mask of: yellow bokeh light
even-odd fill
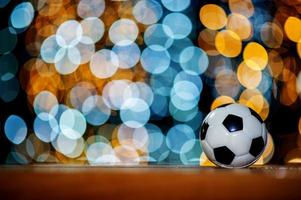
[[[289,106],[295,103],[298,97],[296,81],[297,80],[295,75],[293,74],[292,78],[284,83],[282,89],[281,87],[280,98],[280,102],[285,105]]]
[[[237,76],[240,83],[245,87],[249,89],[255,89],[260,83],[262,79],[262,73],[261,71],[257,71],[250,68],[243,62],[238,66],[237,72]]]
[[[116,156],[121,163],[125,165],[128,165],[139,164],[140,160],[139,157],[140,157],[139,153],[136,149],[131,146],[123,145],[118,146],[114,147],[114,151]]]
[[[287,67],[295,66],[294,65],[294,61],[289,58],[285,58],[284,61],[284,67],[286,68],[283,68],[282,72],[278,78],[280,80],[284,82],[287,82],[295,78],[296,75],[291,71],[292,70]]]
[[[133,3],[130,1],[125,1],[121,4],[120,4],[117,10],[118,15],[121,19],[122,18],[134,19],[134,17],[132,13],[133,13]]]
[[[220,106],[231,103],[235,103],[235,101],[232,97],[226,96],[221,96],[217,97],[212,103],[211,106],[211,110],[212,110]]]
[[[61,13],[59,15],[55,15],[51,17],[48,18],[54,23],[52,24],[59,25],[63,23],[68,20],[72,19],[76,19],[77,15],[76,5],[72,4],[70,6],[65,8],[66,7],[62,8],[59,12]]]
[[[262,25],[260,32],[261,39],[264,43],[264,44],[270,48],[279,48],[281,45],[283,41],[283,32],[281,28],[275,23],[270,22],[266,22],[266,23]]]
[[[264,151],[260,157],[254,164],[255,165],[264,165],[268,163],[272,158],[274,154],[275,149],[273,139],[270,133],[267,133],[267,143],[265,148]]]
[[[56,70],[54,65],[52,64],[45,63],[44,61],[40,59],[36,59],[35,67],[40,76],[45,77],[50,77],[56,75],[54,74],[58,75],[57,71]]]
[[[234,32],[230,30],[223,30],[218,33],[215,39],[215,44],[216,48],[219,52],[221,54],[224,56],[229,57],[234,57],[238,56],[241,52],[242,48],[242,42],[239,36]]]
[[[208,5],[204,5],[200,10],[199,15],[201,21],[203,25],[209,29],[213,30],[217,30],[222,28],[226,25],[227,21],[227,17],[225,11],[220,7],[214,4],[206,4]]]
[[[301,72],[299,72],[296,78],[296,90],[299,96],[301,95]]]
[[[301,163],[301,158],[299,157],[295,158],[293,158],[287,161],[287,163],[294,164]]]
[[[301,150],[300,148],[296,148],[288,152],[284,160],[286,164],[287,163],[301,163]]]
[[[202,152],[200,158],[200,166],[212,167],[217,166],[215,164],[210,161],[207,157],[204,152]]]
[[[216,90],[219,95],[223,95],[227,96],[234,97],[239,93],[240,87],[241,87],[236,75],[232,70],[226,69],[222,69],[224,70],[219,71],[217,75],[216,74],[215,85]]]
[[[61,153],[57,151],[56,150],[54,154],[56,161],[57,159],[57,162],[64,164],[70,164],[79,165],[83,165],[87,164],[87,159],[84,153],[79,156],[81,157],[74,158],[70,158]]]
[[[295,17],[289,17],[286,21],[284,25],[284,29],[286,34],[289,39],[295,42],[298,42],[301,38],[301,20]]]
[[[230,0],[228,1],[229,7],[232,13],[237,13],[245,16],[249,18],[250,17],[254,14],[254,8],[253,4],[251,0]]]
[[[284,64],[282,58],[277,51],[273,50],[268,53],[268,69],[272,77],[277,78],[278,78],[281,73],[282,73]]]
[[[39,29],[37,33],[38,35],[43,37],[47,37],[51,35],[55,34],[57,28],[55,28],[57,27],[51,24],[52,25],[50,25],[48,24],[44,26]]]
[[[232,13],[234,14],[229,15],[227,25],[227,29],[232,31],[236,33],[242,40],[246,40],[250,38],[252,35],[252,25],[249,20],[249,19],[244,16],[240,14]]]
[[[123,80],[128,80],[132,81],[134,77],[135,74],[134,74],[132,70],[128,69],[118,69],[116,73],[111,77],[109,78],[112,80],[120,80],[125,79]]]
[[[244,61],[247,65],[249,67],[254,70],[263,70],[266,66],[268,62],[268,55],[264,47],[259,44],[255,42],[251,42],[249,43],[248,43],[244,50],[243,55]]]
[[[263,120],[264,120],[268,117],[269,111],[269,104],[265,98],[261,93],[261,92],[255,89],[245,89],[241,94],[239,99],[239,103],[240,103],[247,106],[251,108],[258,113]]]
[[[53,16],[57,14],[58,12],[62,10],[63,6],[63,1],[61,0],[55,0],[53,1],[47,0],[43,2],[41,6],[40,4],[37,9],[39,14],[39,15],[44,16]]]
[[[215,38],[218,32],[219,31],[213,30],[212,30],[205,28],[207,29],[202,30],[199,34],[198,39],[198,43],[199,47],[201,47],[208,55],[213,56],[219,55],[219,53],[216,49],[215,44]]]
[[[50,144],[42,141],[33,133],[30,133],[27,139],[26,140],[26,147],[29,143],[31,145],[31,149],[34,154],[30,154],[30,157],[34,159],[36,161],[40,161],[44,162],[45,158],[46,160],[50,154],[50,148],[51,148]]]

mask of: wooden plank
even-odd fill
[[[49,166],[41,166],[15,167],[0,167],[0,199],[59,199],[106,199],[104,200],[116,199],[216,199],[301,199],[301,168],[297,167],[271,167],[231,170],[216,168],[204,168],[160,167],[144,167],[126,168],[120,167],[116,168],[108,167]]]

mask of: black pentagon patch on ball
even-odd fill
[[[225,146],[220,147],[214,149],[214,154],[216,161],[222,164],[229,165],[233,160],[235,156],[235,154],[229,149]]]
[[[264,147],[264,141],[262,137],[260,136],[261,137],[254,138],[252,141],[249,153],[255,157],[256,157],[263,151]]]
[[[259,114],[252,109],[250,107],[249,109],[251,113],[251,115],[252,115],[256,118],[262,123],[263,123],[263,122],[262,118],[258,115]]]
[[[201,129],[200,138],[202,140],[204,140],[206,136],[208,128],[209,128],[209,124],[205,121],[202,125]]]
[[[223,124],[225,127],[229,132],[233,132],[238,131],[243,129],[243,121],[241,117],[234,115],[231,114],[229,115],[224,119]]]

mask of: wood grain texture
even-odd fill
[[[41,166],[15,167],[0,167],[0,200],[13,199],[103,199],[107,200],[114,199],[182,199],[248,199],[301,199],[301,168],[297,167],[274,167],[254,168],[235,170],[229,170],[217,168],[193,168],[171,167],[149,167],[127,168],[110,168],[67,166]]]

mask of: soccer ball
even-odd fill
[[[217,108],[209,113],[203,121],[200,133],[201,144],[204,152],[210,161],[219,166],[230,168],[241,168],[246,167],[256,162],[264,151],[267,139],[267,131],[264,123],[261,118],[256,112],[249,108],[240,104],[227,104]]]

